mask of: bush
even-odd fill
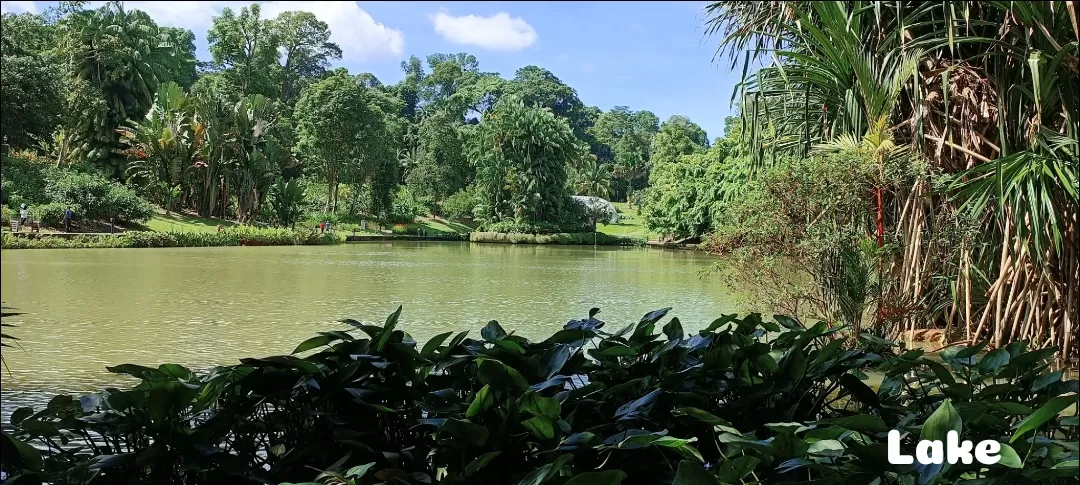
[[[646,242],[644,238],[632,238],[616,236],[596,232],[588,233],[558,233],[542,234],[495,232],[474,232],[469,233],[470,242],[491,243],[530,244],[604,245],[642,245]]]
[[[446,198],[442,203],[442,211],[446,218],[455,221],[466,221],[472,219],[473,211],[475,204],[475,195],[471,187],[467,188],[457,192]]]
[[[51,227],[58,227],[62,226],[65,210],[69,208],[77,215],[81,213],[81,208],[73,204],[67,204],[56,202],[52,202],[45,204],[29,206],[30,216],[32,220],[40,221],[43,225]]]
[[[82,216],[90,220],[104,221],[113,218],[122,222],[141,222],[149,219],[156,212],[153,204],[139,197],[135,191],[128,187],[109,180],[95,173],[84,173],[66,170],[55,171],[49,178],[45,190],[46,199],[54,202],[77,205],[82,208]]]
[[[486,232],[537,234],[572,233],[585,232],[591,233],[593,229],[585,224],[577,223],[568,224],[539,222],[541,223],[531,223],[512,221],[502,221],[483,224],[477,229]]]
[[[55,170],[49,160],[36,156],[33,152],[25,151],[4,153],[0,158],[0,198],[3,203],[11,207],[18,207],[21,203],[34,204],[42,203],[46,201],[45,195],[46,175]]]
[[[668,308],[652,312],[612,333],[594,309],[542,341],[529,341],[490,321],[473,340],[464,332],[439,334],[421,346],[399,326],[400,307],[381,327],[345,320],[359,332],[325,331],[299,344],[292,355],[249,359],[200,374],[175,363],[152,368],[125,363],[108,369],[143,381],[129,390],[110,389],[83,397],[56,396],[40,411],[22,407],[11,414],[12,435],[4,434],[3,469],[13,481],[58,483],[99,472],[100,483],[273,483],[311,481],[317,474],[325,483],[555,484],[761,483],[977,483],[1077,483],[1076,412],[1058,415],[1076,401],[1077,382],[1047,371],[1054,349],[1030,351],[1019,341],[981,355],[986,345],[950,348],[937,359],[915,350],[892,353],[896,344],[879,339],[844,349],[841,330],[823,322],[810,326],[789,317],[722,316],[700,332],[686,332],[676,317],[664,321]],[[889,464],[885,458],[887,430],[903,433],[902,447],[910,455],[915,437],[928,438],[956,430],[964,440],[1001,442],[1002,461],[995,465],[910,466]],[[860,376],[873,368],[884,376],[875,392]],[[60,437],[73,441],[70,453],[41,453],[59,446]]]
[[[405,187],[400,187],[394,198],[389,211],[385,216],[386,221],[396,224],[406,224],[414,222],[417,217],[425,213],[427,209],[424,204],[417,200],[411,192]]]
[[[164,232],[132,231],[114,234],[98,235],[82,235],[74,237],[64,237],[44,235],[32,238],[24,237],[17,237],[5,234],[2,245],[3,249],[99,248],[199,247],[230,246],[319,245],[341,243],[339,237],[334,234],[322,234],[307,230],[295,230],[284,228],[261,228],[250,226],[231,226],[220,232]]]

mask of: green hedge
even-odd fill
[[[516,244],[554,244],[577,245],[643,245],[646,241],[642,238],[635,238],[616,236],[600,233],[564,233],[542,234],[494,232],[471,232],[469,237],[470,242]]]
[[[133,231],[104,235],[82,235],[71,237],[63,237],[40,234],[33,238],[14,236],[5,232],[2,237],[2,248],[7,249],[103,248],[191,247],[310,245],[335,244],[342,242],[336,234],[322,234],[306,231],[277,228],[259,228],[247,226],[233,226],[219,233],[209,232],[163,232]]]

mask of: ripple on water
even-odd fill
[[[44,402],[59,391],[80,394],[107,386],[130,385],[131,379],[106,372],[105,367],[122,363],[153,365],[172,361],[196,368],[235,363],[240,357],[284,354],[317,331],[350,328],[336,320],[347,317],[379,325],[396,306],[403,305],[402,327],[420,342],[444,331],[474,330],[495,318],[508,330],[529,338],[542,338],[596,306],[602,308],[601,319],[618,326],[637,320],[648,311],[669,306],[688,329],[701,328],[718,315],[735,311],[735,298],[722,282],[698,278],[698,272],[716,261],[695,252],[674,252],[627,248],[555,247],[413,243],[308,247],[209,248],[133,250],[6,251],[0,254],[1,292],[4,303],[26,313],[15,330],[25,351],[4,352],[12,373],[1,380],[4,414],[21,405]]]

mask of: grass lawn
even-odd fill
[[[642,221],[637,210],[630,208],[628,203],[623,202],[615,202],[613,203],[620,213],[620,222],[616,224],[597,224],[597,231],[603,233],[615,236],[632,237],[646,237],[650,239],[655,239],[657,235],[648,233],[642,225]]]
[[[436,233],[467,233],[474,230],[474,226],[472,226],[458,222],[454,222],[446,219],[437,219],[430,217],[420,217],[415,224],[423,226],[429,234]]]
[[[160,211],[144,224],[146,230],[157,232],[164,232],[168,231],[181,232],[216,232],[216,226],[219,224],[228,227],[236,224],[234,222],[225,220],[203,218],[196,216],[182,213],[172,212],[167,216],[164,211]]]

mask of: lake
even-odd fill
[[[8,332],[20,338],[21,349],[4,349],[8,369],[2,379],[4,417],[19,404],[38,403],[59,392],[86,393],[107,386],[131,385],[135,380],[107,372],[104,367],[128,362],[153,366],[170,361],[201,370],[213,365],[236,363],[238,358],[285,354],[319,330],[349,329],[336,321],[345,317],[379,325],[399,304],[404,306],[399,326],[420,342],[445,331],[471,330],[474,337],[488,320],[498,320],[506,330],[534,339],[545,338],[569,320],[586,316],[590,307],[602,308],[598,317],[617,329],[650,311],[670,305],[687,330],[701,329],[719,315],[736,311],[736,299],[723,280],[698,276],[718,260],[698,252],[639,248],[395,242],[316,246],[134,249],[3,250],[1,295],[4,304],[27,314],[12,320],[20,326]]]

